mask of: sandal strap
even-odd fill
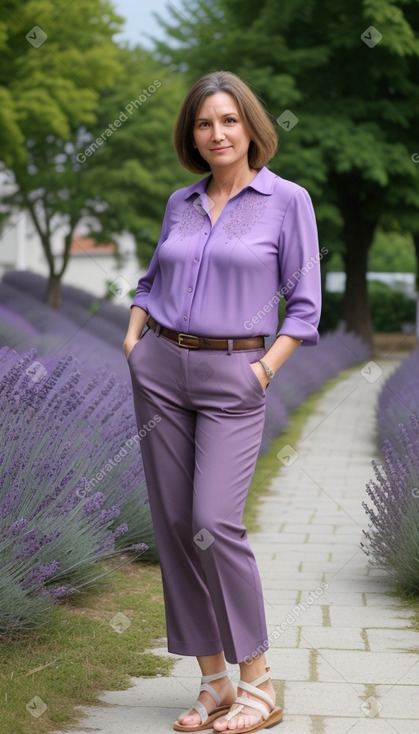
[[[209,693],[213,698],[217,707],[220,706],[221,700],[221,699],[218,693],[212,686],[208,685],[204,682],[200,687],[200,692],[205,691]]]
[[[209,716],[209,714],[204,705],[198,700],[196,700],[196,702],[192,705],[191,709],[193,709],[200,715],[201,719],[201,724],[204,724],[207,720]]]
[[[217,707],[220,706],[221,699],[217,691],[207,683],[212,682],[228,675],[228,671],[225,670],[218,673],[202,676],[201,681],[200,692],[205,691],[209,693],[213,698]],[[195,710],[201,716],[201,724],[204,724],[210,715],[204,705],[197,699],[191,708]]]
[[[270,675],[269,671],[264,674],[252,682],[252,686],[257,686],[264,682],[266,682],[269,678],[270,680]],[[241,684],[244,682],[240,679],[238,686],[239,687],[243,687]]]
[[[268,704],[272,710],[276,706],[270,695],[256,687],[270,678],[269,673],[266,673],[251,684],[241,680],[239,680],[238,687],[257,697]]]
[[[249,698],[245,694],[244,696],[240,696],[236,698],[235,703],[239,704],[242,711],[244,706],[252,708],[258,711],[262,716],[264,721],[269,717],[270,713],[265,704],[259,702]],[[233,713],[238,713],[238,710]]]
[[[222,678],[226,676],[228,676],[228,672],[229,671],[225,670],[218,673],[202,676],[201,681],[203,683],[209,683],[217,680]]]

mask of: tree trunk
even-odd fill
[[[62,299],[61,276],[54,274],[50,274],[47,287],[47,295],[46,299],[49,306],[55,309],[59,309],[61,307]]]
[[[364,226],[369,223],[358,223],[352,220],[351,225],[351,230],[345,232],[344,238],[346,246],[346,251],[344,257],[346,276],[345,292],[343,299],[343,319],[348,331],[353,331],[372,347],[373,341],[373,327],[368,298],[367,271],[369,248],[371,244],[375,226],[368,227]]]
[[[343,257],[346,275],[346,281],[342,307],[343,311],[342,316],[348,331],[352,331],[372,347],[373,343],[373,327],[369,304],[367,280],[368,254],[373,238],[377,223],[377,218],[369,213],[368,219],[364,209],[365,203],[360,199],[359,194],[364,188],[356,177],[335,175],[331,177],[331,182],[336,194],[337,203],[344,222],[342,236],[345,246],[345,251]],[[372,187],[370,197],[378,195],[376,189]]]

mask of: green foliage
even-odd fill
[[[178,164],[171,141],[173,124],[184,90],[180,75],[174,75],[142,49],[132,51],[117,46],[112,38],[122,21],[106,0],[87,0],[83,4],[61,2],[58,6],[48,0],[21,0],[11,3],[0,31],[3,54],[0,63],[0,143],[2,147],[2,167],[7,173],[14,192],[2,195],[3,212],[23,207],[29,211],[41,240],[51,273],[59,281],[67,266],[73,233],[81,219],[89,223],[92,235],[106,242],[125,230],[131,232],[137,240],[139,257],[145,261],[150,259],[159,234],[166,200],[173,189],[191,182],[192,178]],[[36,48],[24,37],[36,23],[48,37]],[[64,256],[59,266],[53,256],[51,241],[56,232],[64,243]],[[50,305],[59,305],[59,294],[51,294]]]
[[[110,3],[104,0],[86,0],[82,3],[53,2],[49,0],[11,0],[7,5],[2,20],[2,35],[3,45],[0,64],[0,87],[6,106],[1,105],[2,113],[10,122],[6,129],[0,129],[5,138],[1,142],[3,161],[20,175],[26,170],[25,163],[29,162],[29,152],[23,155],[22,140],[31,141],[33,146],[44,147],[44,155],[48,155],[48,136],[68,138],[77,125],[94,122],[99,91],[115,81],[122,71],[118,58],[118,49],[111,39],[122,23],[122,18],[116,15]],[[34,46],[26,36],[36,25],[48,36],[40,46]]]
[[[416,309],[416,304],[415,300],[406,296],[402,293],[391,289],[383,283],[373,281],[368,283],[374,330],[377,332],[397,332],[401,331],[404,324],[415,325]]]
[[[404,235],[398,232],[382,232],[378,231],[374,239],[369,255],[369,271],[376,272],[410,272],[414,273],[416,270],[416,258],[411,236]]]
[[[97,122],[86,131],[83,148],[79,148],[78,178],[83,180],[86,190],[96,192],[97,199],[105,203],[101,210],[100,220],[103,238],[110,238],[113,233],[127,230],[136,237],[139,259],[144,263],[148,262],[152,255],[160,233],[161,223],[167,198],[174,189],[193,183],[197,178],[180,167],[172,142],[172,130],[178,110],[186,89],[181,75],[175,75],[162,65],[155,62],[146,51],[136,49],[132,51],[121,51],[125,73],[122,81],[102,95]],[[108,126],[119,119],[123,122],[113,133]],[[86,152],[90,148],[94,154],[87,157]],[[103,139],[106,143],[98,146],[96,142]]]
[[[377,281],[368,281],[369,300],[371,308],[373,328],[374,332],[385,333],[401,332],[404,324],[414,325],[416,316],[416,302],[402,293],[392,289],[385,284]],[[322,313],[319,328],[320,332],[332,331],[336,329],[342,318],[342,307],[343,293],[323,292]]]

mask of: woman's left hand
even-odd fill
[[[253,371],[261,384],[262,388],[265,390],[269,382],[270,382],[262,365],[258,361],[256,362],[250,363],[250,366]]]

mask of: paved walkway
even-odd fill
[[[250,537],[262,576],[271,644],[268,659],[275,677],[279,703],[284,707],[284,723],[272,730],[281,734],[417,734],[419,727],[419,634],[409,626],[410,611],[398,600],[386,594],[388,587],[385,574],[367,567],[366,557],[360,548],[361,532],[368,522],[360,502],[365,498],[365,484],[372,477],[371,458],[377,454],[374,438],[374,405],[384,380],[396,365],[396,361],[378,360],[362,370],[356,369],[326,394],[306,425],[297,447],[285,447],[278,453],[282,471],[272,482],[272,493],[260,504],[260,531]],[[99,698],[108,705],[83,709],[86,716],[75,734],[95,732],[102,734],[169,734],[178,714],[189,707],[197,695],[198,673],[195,659],[177,659],[171,678],[133,679],[134,686],[127,691],[105,693]],[[163,640],[154,652],[167,656]],[[237,681],[236,669],[230,665],[233,680]]]

